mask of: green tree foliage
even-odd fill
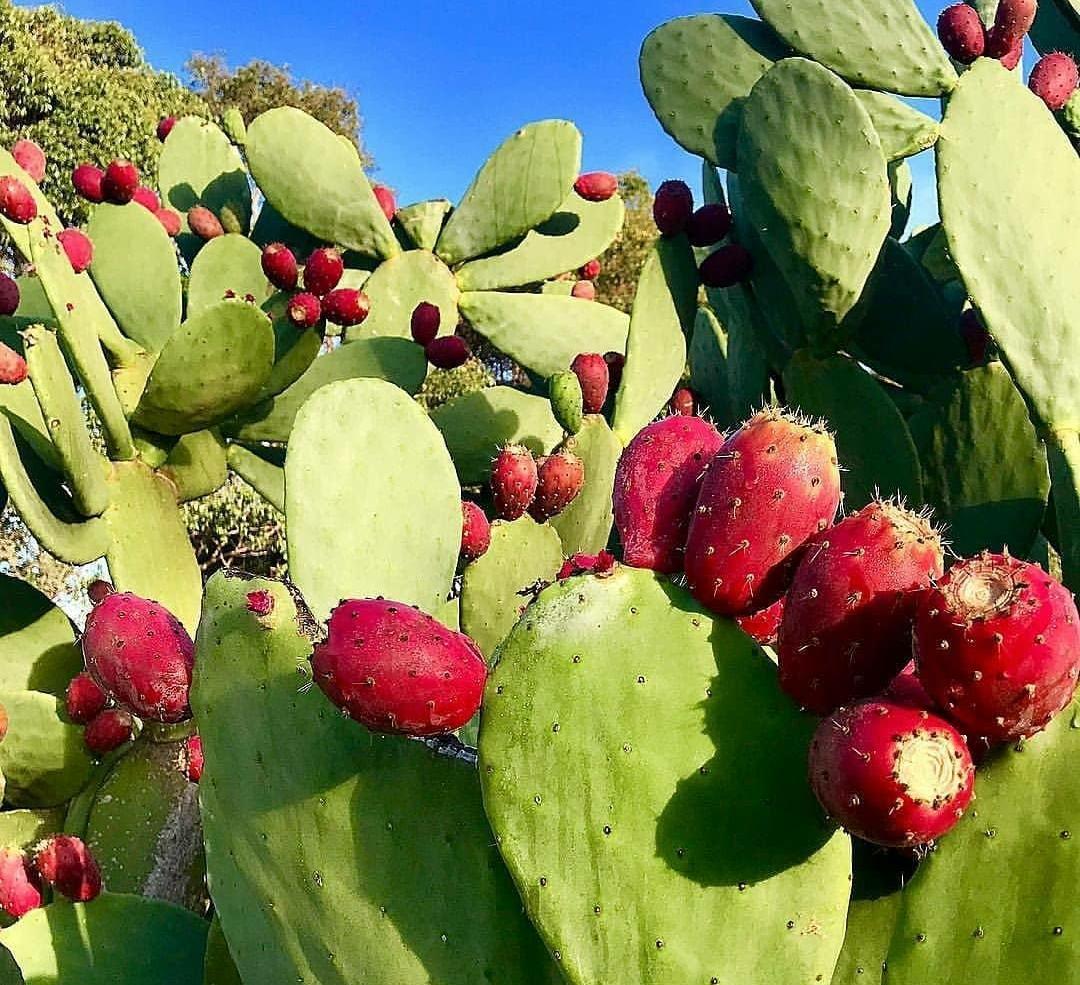
[[[640,271],[657,232],[652,216],[652,193],[645,178],[634,170],[619,174],[619,188],[626,207],[624,224],[620,234],[601,258],[602,270],[596,283],[598,300],[630,313]]]

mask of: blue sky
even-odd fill
[[[549,117],[571,118],[584,132],[584,169],[639,169],[654,186],[666,177],[683,177],[699,188],[699,163],[676,146],[659,128],[642,94],[637,75],[637,51],[648,30],[671,17],[709,10],[753,14],[748,2],[727,2],[716,8],[699,0],[592,0],[485,0],[457,3],[434,0],[284,2],[277,0],[187,0],[182,9],[158,0],[68,0],[63,7],[79,17],[118,20],[134,31],[153,65],[179,73],[191,51],[220,52],[233,65],[258,57],[290,65],[297,75],[347,88],[360,101],[366,144],[378,162],[378,179],[397,188],[402,203],[433,197],[457,198],[489,152],[521,123]],[[915,221],[931,221],[934,212],[931,161],[926,154],[916,164],[916,185],[922,188]],[[947,1],[919,4],[931,19]]]

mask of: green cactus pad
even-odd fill
[[[209,241],[192,263],[188,284],[187,299],[187,318],[223,300],[229,290],[234,296],[242,299],[250,294],[260,306],[272,290],[261,266],[262,252],[252,241],[241,235],[229,234]]]
[[[288,246],[300,261],[320,245],[320,240],[309,233],[289,223],[268,201],[264,200],[251,233],[251,238],[261,249],[272,243],[280,242]]]
[[[1026,556],[1041,525],[1050,488],[1046,451],[1036,434],[1023,400],[1002,364],[996,362],[962,373],[956,382],[908,421],[920,453],[927,499],[936,509],[936,518],[948,524],[948,537],[955,551],[963,557],[985,549],[999,551],[1005,547],[1019,557]]]
[[[716,418],[720,425],[734,425],[749,417],[752,412],[770,402],[770,381],[768,361],[761,345],[761,334],[755,325],[749,303],[743,291],[734,289],[709,294],[716,316],[727,336],[726,373],[730,403],[730,419],[726,421]],[[691,351],[692,372],[695,364]]]
[[[606,547],[613,523],[612,495],[615,471],[622,449],[622,444],[600,415],[588,415],[580,432],[566,439],[562,446],[582,458],[585,468],[585,481],[581,492],[564,511],[549,521],[559,534],[565,556],[580,552],[596,553]]]
[[[280,107],[261,113],[248,128],[246,146],[247,159],[256,182],[274,208],[288,221],[323,241],[347,247],[366,256],[389,258],[399,251],[396,238],[372,191],[355,148],[339,139],[330,129],[301,110],[291,107]]]
[[[6,810],[0,813],[0,847],[26,850],[48,835],[62,831],[64,820],[63,809],[24,809],[22,810]],[[1,975],[0,980],[6,981]]]
[[[645,260],[637,283],[626,346],[626,360],[616,400],[613,421],[614,433],[625,445],[666,406],[684,371],[686,362],[686,343],[678,311],[686,300],[679,293],[688,295],[690,303],[695,306],[699,286],[693,252],[684,237],[659,241]]]
[[[638,62],[643,90],[660,124],[684,149],[729,170],[736,166],[735,144],[744,100],[758,79],[779,59],[791,53],[787,47],[765,24],[743,16],[709,14],[676,18],[655,29],[644,41]]]
[[[65,721],[63,700],[38,691],[0,691],[0,705],[8,715],[8,732],[0,746],[0,771],[7,780],[5,800],[14,807],[53,807],[65,802],[83,787],[90,775],[93,763],[83,741],[83,730]]]
[[[551,217],[527,233],[519,245],[503,253],[466,263],[459,268],[456,274],[458,286],[465,291],[493,290],[542,281],[568,271],[574,271],[601,254],[609,247],[622,228],[625,212],[622,199],[617,195],[603,202],[588,202],[572,191]]]
[[[375,336],[394,336],[411,339],[411,315],[422,300],[437,305],[441,311],[440,335],[454,334],[458,321],[457,302],[459,290],[450,271],[439,259],[429,252],[416,250],[403,253],[382,263],[365,282],[363,288],[370,301],[370,314],[361,324],[346,329],[345,336],[348,341]]]
[[[27,379],[18,384],[0,386],[0,412],[8,418],[19,437],[29,445],[35,455],[51,467],[58,470],[60,466],[59,454],[53,444],[30,379]],[[17,336],[21,348],[22,336]]]
[[[1038,6],[1036,18],[1030,33],[1031,38],[1037,50],[1043,55],[1060,50],[1071,55],[1075,60],[1080,60],[1080,12],[1074,0],[1044,0]]]
[[[1048,440],[1048,453],[1052,482],[1054,509],[1052,518],[1055,522],[1058,533],[1057,544],[1060,554],[1061,579],[1073,592],[1080,591],[1080,532],[1076,519],[1080,514],[1080,432],[1072,430],[1056,432]]]
[[[167,479],[154,473],[143,462],[115,463],[109,476],[110,505],[103,518],[111,537],[106,556],[112,581],[116,587],[158,601],[177,617],[191,633],[199,619],[202,585],[200,572],[183,518],[177,507],[175,489]]]
[[[884,155],[868,114],[848,86],[829,71],[805,59],[793,58],[779,63],[764,76],[747,99],[738,142],[739,180],[747,218],[790,286],[803,323],[813,339],[832,332],[856,302],[874,266],[890,224],[891,202]],[[798,141],[787,138],[793,131],[802,135]]]
[[[291,295],[283,292],[275,294],[262,305],[263,310],[271,317],[273,326],[275,350],[273,367],[259,394],[259,400],[263,401],[279,393],[296,382],[318,357],[323,345],[323,332],[315,328],[300,330],[288,319],[287,308]]]
[[[688,353],[691,386],[696,397],[706,407],[708,415],[722,427],[727,427],[733,422],[732,401],[727,366],[729,343],[728,334],[711,309],[703,307],[698,310],[695,327]]]
[[[452,207],[451,203],[444,198],[420,202],[399,208],[395,215],[395,219],[415,248],[429,251],[433,251],[446,218]]]
[[[310,682],[311,620],[281,583],[217,574],[208,583],[205,615],[199,634],[193,702],[204,744],[205,766],[200,792],[213,897],[233,957],[245,982],[364,982],[368,985],[553,985],[557,976],[521,911],[521,904],[503,868],[480,807],[479,782],[471,765],[436,756],[420,742],[373,735],[343,717]],[[247,610],[246,594],[254,590],[270,591],[275,603],[271,615],[259,618]]]
[[[804,350],[796,354],[786,368],[783,376],[788,403],[812,416],[822,417],[835,434],[839,463],[846,470],[843,475],[844,504],[849,509],[857,509],[874,499],[879,490],[882,496],[904,495],[910,503],[923,503],[921,467],[912,437],[903,418],[880,384],[851,360],[839,355],[819,359]]]
[[[496,650],[533,597],[529,591],[538,584],[553,581],[562,564],[563,555],[560,537],[550,525],[536,523],[529,515],[510,522],[496,520],[491,527],[491,545],[484,555],[467,566],[464,572],[461,599],[462,628],[477,644],[490,661]]]
[[[14,957],[26,985],[130,985],[152,982],[156,985],[202,985],[204,949],[208,923],[194,914],[164,902],[121,894],[105,893],[88,904],[71,904],[63,900],[33,911],[0,934],[0,943]]]
[[[459,302],[462,313],[476,331],[522,366],[545,378],[568,368],[576,355],[585,352],[594,353],[621,352],[625,349],[629,320],[623,312],[595,301],[541,294],[490,292],[464,292]]]
[[[304,404],[296,418],[285,466],[288,549],[291,575],[318,618],[324,619],[341,599],[382,596],[436,612],[449,595],[459,551],[462,525],[458,480],[441,435],[418,404],[405,392],[381,379],[338,380],[320,389]]]
[[[891,203],[891,216],[889,236],[898,240],[903,236],[909,222],[913,201],[913,178],[909,164],[905,161],[889,162],[888,169]]]
[[[72,677],[83,669],[82,655],[75,641],[74,630],[66,615],[44,595],[28,583],[0,573],[0,690],[33,690],[62,697]]]
[[[282,514],[285,509],[284,470],[259,456],[252,451],[238,444],[230,444],[227,453],[227,460],[230,468],[265,500]]]
[[[156,352],[161,350],[181,320],[181,283],[174,244],[156,217],[137,202],[122,206],[103,204],[95,209],[86,230],[95,248],[90,272],[95,285],[124,333],[148,351]]]
[[[477,485],[486,483],[490,475],[491,462],[502,446],[508,444],[523,444],[535,455],[548,454],[562,440],[563,431],[553,415],[551,404],[544,398],[524,393],[508,386],[496,386],[462,395],[451,400],[432,411],[431,418],[441,432],[456,468],[459,480],[464,485]]]
[[[956,84],[956,73],[932,30],[923,19],[913,0],[869,0],[856,6],[828,4],[822,0],[803,0],[793,3],[783,0],[752,0],[752,4],[761,18],[794,48],[831,69],[851,83],[911,96],[938,96],[947,93]]]
[[[564,297],[570,297],[576,282],[570,278],[547,281],[542,284],[540,289],[540,293]]]
[[[855,94],[869,114],[879,137],[886,160],[892,162],[901,160],[919,153],[934,145],[938,135],[938,122],[887,93],[870,90],[856,90]]]
[[[487,253],[522,236],[554,214],[570,192],[580,169],[581,155],[581,135],[573,124],[562,120],[545,120],[522,127],[499,146],[480,169],[464,196],[443,227],[435,250],[446,263],[454,265]]]
[[[572,370],[565,370],[552,376],[548,382],[549,396],[552,412],[561,427],[569,434],[576,434],[581,428],[584,421],[583,400],[583,393],[580,380]]]
[[[243,985],[228,948],[228,944],[222,931],[218,917],[215,915],[211,922],[207,938],[204,966],[203,985]]]
[[[182,436],[173,447],[160,471],[172,484],[175,489],[177,501],[182,503],[209,495],[221,487],[227,479],[226,448],[221,436],[214,430],[205,430]]]
[[[274,354],[274,339],[270,319],[258,308],[243,301],[223,301],[200,311],[183,323],[163,350],[151,373],[134,418],[141,426],[160,433],[177,435],[201,430],[227,419],[254,400],[270,373]]]
[[[622,567],[609,577],[580,576],[544,592],[503,643],[485,695],[480,737],[480,764],[486,810],[527,909],[572,985],[696,985],[709,982],[772,982],[801,985],[828,980],[841,947],[851,871],[849,839],[825,824],[806,780],[805,754],[815,724],[778,691],[773,666],[755,644],[726,620],[716,619],[676,586],[650,572]]]

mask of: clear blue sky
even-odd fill
[[[647,31],[671,17],[708,10],[753,14],[748,2],[727,0],[717,8],[702,0],[538,0],[484,0],[458,3],[433,0],[320,0],[304,3],[271,0],[191,0],[178,6],[155,0],[69,0],[62,6],[79,17],[117,20],[133,30],[154,66],[179,73],[192,51],[219,52],[234,66],[256,57],[290,65],[298,76],[347,88],[360,102],[366,144],[377,160],[379,180],[396,187],[403,203],[436,196],[457,199],[487,154],[519,124],[555,116],[572,120],[584,131],[584,169],[639,169],[654,186],[666,177],[683,177],[699,188],[699,163],[676,146],[658,126],[641,92],[637,74],[637,51]],[[916,166],[916,182],[925,189],[916,211],[917,221],[930,221],[935,210],[928,154]],[[931,19],[946,4],[919,2]]]

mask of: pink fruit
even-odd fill
[[[471,501],[462,501],[463,522],[460,552],[462,558],[468,562],[475,560],[485,554],[490,545],[491,537],[491,530],[490,523],[481,507]]]
[[[1069,55],[1059,52],[1055,52],[1046,55],[1037,62],[1030,74],[1028,84],[1032,92],[1039,96],[1051,111],[1055,112],[1063,108],[1080,84],[1080,74],[1076,63]]]
[[[270,615],[274,608],[275,603],[273,595],[268,590],[255,590],[246,594],[246,606],[249,611],[260,617],[264,617]]]
[[[196,783],[200,781],[204,767],[204,757],[202,739],[196,734],[189,737],[185,742],[183,756],[185,767],[185,772],[191,782]]]
[[[4,343],[0,342],[0,384],[15,385],[21,383],[27,378],[28,368],[25,359],[18,353]]]
[[[57,237],[67,256],[74,272],[78,274],[87,270],[91,265],[93,258],[93,244],[89,237],[81,230],[76,228],[68,228],[61,231]]]
[[[43,151],[34,141],[27,139],[21,139],[14,144],[11,153],[19,167],[25,172],[37,183],[41,183],[45,177],[46,165],[46,157]]]
[[[20,224],[27,224],[37,216],[37,205],[30,190],[18,179],[9,175],[0,177],[0,215],[12,222]]]
[[[72,171],[72,182],[77,193],[83,198],[93,203],[99,203],[104,200],[103,185],[104,172],[99,168],[90,164],[81,164]]]
[[[17,850],[6,848],[0,850],[0,910],[16,919],[41,906],[43,901],[38,879],[25,856]]]
[[[367,318],[370,308],[370,303],[367,295],[358,289],[348,288],[336,288],[326,294],[322,301],[322,311],[325,318],[330,322],[339,326],[348,327],[360,324]]]
[[[470,350],[468,344],[464,338],[455,335],[441,336],[435,339],[425,347],[425,354],[429,363],[436,368],[446,370],[454,369],[464,364],[470,356]]]
[[[66,709],[68,718],[73,722],[86,725],[105,709],[108,697],[88,673],[82,671],[71,680],[66,693]]]
[[[654,221],[661,234],[665,236],[674,236],[683,232],[693,212],[693,195],[688,185],[680,180],[667,180],[660,185],[654,197],[653,210]]]
[[[681,387],[676,390],[669,401],[669,408],[673,414],[683,416],[693,416],[695,413],[695,400],[693,392],[689,388]]]
[[[613,174],[602,171],[581,174],[575,182],[574,189],[579,196],[588,201],[597,202],[605,201],[613,197],[618,192],[618,178]]]
[[[955,564],[937,586],[920,598],[915,625],[916,659],[922,684],[945,713],[972,733],[998,741],[1015,739],[1040,731],[1072,698],[1080,671],[1080,623],[1075,602],[1067,589],[1037,566],[1005,555],[987,553]]]
[[[911,658],[913,620],[917,595],[943,573],[943,552],[939,535],[925,519],[888,502],[874,502],[808,541],[789,590],[778,644],[779,684],[801,706],[821,715],[881,691]]]
[[[177,121],[176,117],[169,116],[160,120],[157,126],[156,131],[157,138],[164,143]]]
[[[415,342],[422,346],[426,347],[436,338],[441,322],[441,311],[438,306],[426,301],[419,303],[413,311],[411,317],[411,333]]]
[[[1000,63],[1007,69],[1011,71],[1016,68],[1022,58],[1024,43],[1023,38],[1020,38],[1008,52],[1000,57]]]
[[[114,593],[115,589],[111,583],[100,579],[96,579],[88,585],[87,589],[88,595],[92,605],[97,605],[110,595]]]
[[[397,207],[395,195],[389,187],[379,184],[372,186],[373,192],[383,213],[388,221],[392,221],[396,215]]]
[[[613,494],[615,522],[622,543],[624,564],[671,574],[681,569],[690,518],[708,465],[725,440],[712,424],[698,417],[671,416],[648,425],[633,438],[621,455],[616,471]]]
[[[138,169],[131,161],[123,159],[113,160],[106,168],[101,185],[102,192],[105,200],[115,204],[125,204],[132,200],[139,185],[140,177]]]
[[[582,266],[579,271],[579,275],[582,279],[591,281],[596,279],[601,272],[601,265],[599,259],[592,259]]]
[[[533,503],[538,483],[537,465],[529,449],[521,445],[508,445],[502,449],[493,461],[490,482],[496,514],[500,519],[513,520],[523,515]]]
[[[609,377],[609,392],[617,392],[621,383],[622,375],[625,364],[625,357],[622,353],[615,351],[608,351],[603,357],[605,362],[608,367]]]
[[[225,230],[217,216],[209,209],[200,205],[190,209],[187,214],[187,220],[190,230],[197,236],[206,241],[225,235]]]
[[[576,356],[570,367],[578,378],[582,389],[583,399],[583,409],[586,414],[599,414],[607,398],[610,379],[609,367],[605,357],[595,353],[584,353]]]
[[[893,703],[930,711],[935,711],[936,707],[933,700],[923,686],[919,678],[915,662],[911,660],[890,683],[884,692],[885,699]]]
[[[604,550],[596,554],[577,553],[566,559],[557,575],[558,581],[563,581],[575,575],[589,573],[597,577],[606,577],[613,573],[616,566],[616,558],[609,552]]]
[[[20,291],[17,281],[6,274],[0,273],[0,317],[12,316],[18,309],[20,301]]]
[[[109,708],[97,715],[84,729],[84,741],[88,749],[96,755],[101,756],[123,745],[134,737],[135,730],[133,718],[126,710],[118,708]]]
[[[693,212],[686,224],[686,232],[691,245],[699,247],[709,246],[722,240],[730,231],[732,224],[732,215],[727,206],[719,203],[712,203],[705,205]]]
[[[938,35],[942,45],[948,55],[960,64],[970,64],[983,55],[986,44],[986,32],[982,21],[977,11],[966,3],[960,2],[946,8],[939,17],[937,24]]]
[[[299,268],[294,254],[287,246],[281,243],[271,243],[263,250],[261,258],[261,267],[266,277],[275,288],[284,291],[291,291],[296,288],[299,277]]]
[[[595,286],[591,281],[585,280],[580,280],[574,284],[571,290],[571,296],[575,298],[593,301],[596,297],[596,290]]]
[[[35,848],[32,865],[39,877],[62,895],[75,902],[88,902],[96,898],[102,890],[102,882],[99,867],[92,854],[80,837],[62,834],[51,837]]]
[[[341,252],[334,247],[323,247],[312,252],[305,265],[303,277],[305,289],[320,298],[336,287],[344,274],[344,265]]]
[[[537,468],[538,481],[534,500],[530,507],[530,513],[535,520],[542,522],[563,512],[581,492],[585,477],[584,463],[578,456],[567,450],[557,450],[550,455],[540,459]]]
[[[917,846],[939,839],[957,823],[973,797],[974,766],[963,736],[949,723],[927,711],[882,701],[873,701],[838,710],[819,723],[809,750],[809,775],[812,787],[823,809],[851,833],[874,844],[896,848]]]
[[[741,629],[762,646],[775,646],[777,640],[786,602],[786,596],[783,596],[770,605],[756,612],[736,617],[735,621]]]
[[[136,189],[132,200],[145,208],[152,213],[156,213],[161,207],[160,199],[156,193],[150,188],[144,185],[140,185]]]
[[[748,278],[753,269],[754,263],[752,254],[739,243],[731,243],[721,247],[709,255],[699,266],[699,275],[702,283],[708,288],[726,288],[742,282]]]
[[[402,603],[377,599],[345,601],[330,614],[327,641],[316,646],[311,660],[315,679],[328,698],[348,715],[374,732],[426,735],[450,732],[465,725],[479,708],[487,673],[486,662],[470,638],[443,626],[429,615]]]
[[[194,658],[194,648],[191,638],[178,620],[159,604],[130,593],[113,593],[90,611],[81,642],[87,669],[105,691],[141,718],[170,723],[190,718],[189,696]]]
[[[155,212],[155,216],[164,228],[168,236],[174,238],[180,234],[182,226],[180,217],[178,213],[172,209],[168,208],[160,208]]]
[[[981,365],[986,362],[990,341],[990,337],[977,312],[972,307],[962,313],[960,321],[960,334],[967,350],[971,365]]]
[[[840,480],[834,441],[825,429],[779,410],[767,408],[750,417],[726,442],[710,464],[690,523],[685,556],[685,570],[691,592],[702,604],[719,613],[734,616],[758,610],[774,601],[787,589],[797,552],[810,537],[831,525],[840,501]]]
[[[318,297],[311,293],[297,293],[290,299],[287,309],[287,316],[290,322],[299,329],[306,329],[315,326],[320,320],[322,316],[321,304]]]
[[[1024,39],[1033,24],[1037,10],[1037,0],[999,0],[993,26],[987,31],[985,50],[987,56],[999,59],[1008,54]]]

